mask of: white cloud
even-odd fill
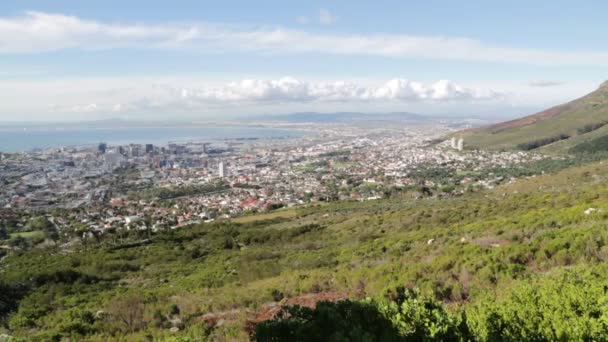
[[[359,85],[353,82],[342,81],[328,82],[306,82],[290,77],[286,77],[276,80],[256,80],[252,79],[244,80],[217,87],[187,88],[182,89],[180,93],[183,100],[209,103],[228,102],[318,102],[345,101],[441,101],[498,99],[502,94],[488,89],[469,89],[447,80],[441,80],[429,85],[403,79],[393,79],[377,87]]]
[[[520,63],[543,65],[608,65],[608,51],[569,51],[494,46],[474,39],[436,36],[415,36],[403,34],[331,34],[271,27],[250,29],[239,26],[213,25],[200,23],[186,24],[161,24],[105,23],[66,15],[37,12],[27,12],[24,16],[0,18],[0,54],[13,53],[33,53],[71,48],[76,49],[107,49],[130,48],[163,49],[187,49],[203,53],[236,53],[241,52],[267,54],[287,54],[310,53],[344,55],[363,55],[402,58],[408,57],[434,59],[493,62]]]
[[[335,16],[333,16],[329,10],[323,8],[319,10],[319,22],[322,24],[326,25],[330,25],[335,23],[337,19]]]
[[[503,99],[503,94],[489,89],[467,88],[450,81],[442,80],[426,85],[419,82],[402,79],[393,79],[379,85],[365,85],[347,81],[335,81],[309,82],[290,77],[273,80],[247,79],[222,85],[182,86],[171,84],[144,86],[118,91],[100,89],[88,91],[91,103],[73,103],[73,98],[80,98],[75,91],[65,104],[49,106],[51,113],[92,113],[107,114],[111,113],[152,112],[163,110],[191,110],[217,108],[228,106],[254,107],[266,105],[315,104],[323,105],[341,103],[347,105],[372,104],[383,105],[387,104],[465,102],[483,102]]]

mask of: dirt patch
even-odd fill
[[[207,313],[199,318],[210,327],[219,327],[230,321],[234,322],[240,319],[244,316],[248,317],[244,329],[250,336],[255,330],[256,325],[264,321],[272,319],[281,311],[284,306],[293,306],[297,305],[310,308],[315,308],[318,302],[325,301],[335,302],[352,297],[347,294],[334,292],[321,292],[319,293],[310,293],[290,298],[286,298],[279,302],[273,302],[265,304],[254,311],[249,309],[235,309],[221,312]]]
[[[252,320],[257,323],[274,318],[281,310],[283,306],[293,306],[297,305],[310,308],[315,308],[318,302],[325,301],[335,302],[349,298],[347,295],[333,292],[323,292],[321,293],[313,293],[287,299],[277,303],[273,303],[262,306],[257,312],[257,316]]]

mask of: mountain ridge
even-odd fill
[[[552,144],[566,140],[567,144],[561,143],[562,148],[558,149],[562,152],[573,146],[586,140],[584,135],[602,128],[608,121],[608,81],[605,81],[594,91],[581,97],[565,103],[557,105],[527,116],[481,127],[460,131],[455,134],[464,138],[468,147],[473,148],[480,148],[492,150],[506,149],[510,150],[515,149],[531,150],[536,149],[549,149]]]

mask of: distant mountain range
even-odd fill
[[[538,150],[550,152],[566,152],[578,145],[590,142],[597,138],[608,137],[608,81],[601,84],[597,90],[580,98],[564,104],[556,106],[534,114],[517,119],[459,132],[454,135],[465,138],[465,145],[471,147],[497,150],[502,149]]]
[[[153,120],[149,121],[139,120],[128,120],[117,118],[76,122],[0,122],[0,128],[28,127],[29,128],[43,127],[85,128],[145,127],[161,127],[165,126],[176,127],[190,127],[194,124],[204,126],[211,123],[218,126],[225,124],[253,125],[263,123],[275,122],[286,123],[408,123],[448,122],[460,127],[474,127],[489,123],[489,121],[472,116],[461,116],[445,117],[424,115],[407,112],[374,113],[348,112],[322,113],[316,112],[300,112],[296,113],[251,116],[246,119],[237,119],[229,120],[223,119],[203,120]]]
[[[406,112],[402,112],[375,114],[355,112],[320,113],[316,112],[298,112],[300,113],[295,113],[279,115],[269,115],[257,117],[261,120],[266,120],[298,123],[311,122],[342,122],[365,121],[388,121],[392,122],[397,121],[430,121],[434,118],[422,115]]]
[[[277,115],[267,115],[254,117],[253,121],[279,122],[296,123],[395,123],[419,123],[444,122],[448,122],[452,124],[456,127],[474,127],[490,123],[490,121],[472,116],[439,116],[425,115],[407,112],[372,113],[352,112],[320,113],[318,112],[300,112],[296,113]]]

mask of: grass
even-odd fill
[[[41,231],[32,231],[28,232],[24,232],[12,233],[10,235],[11,238],[20,237],[26,238],[29,239],[39,239],[44,237],[44,233]]]
[[[248,215],[235,218],[231,219],[234,223],[249,223],[259,221],[270,220],[278,218],[282,218],[284,219],[289,218],[293,218],[296,216],[296,212],[295,208],[288,208],[286,209],[281,209],[266,213],[252,215]]]

